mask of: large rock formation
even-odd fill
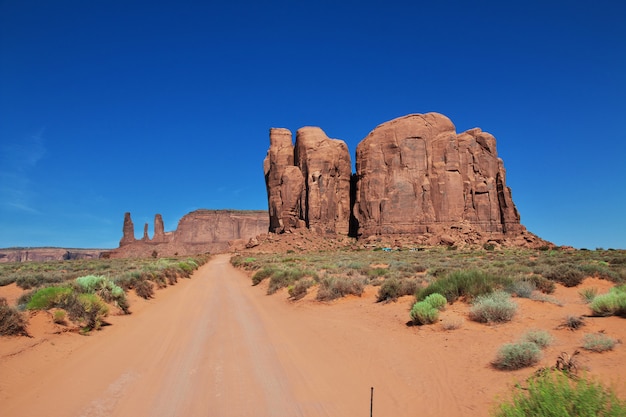
[[[292,142],[291,131],[277,127],[270,130],[270,147],[264,162],[264,167],[268,197],[268,205],[270,221],[270,231],[279,233],[301,227],[306,227],[321,233],[348,234],[350,220],[350,190],[351,164],[348,148],[343,141],[329,138],[319,127],[305,127],[297,130],[295,148]]]
[[[356,169],[357,181],[354,213],[359,225],[359,235],[423,233],[442,227],[449,227],[462,222],[470,223],[478,232],[514,234],[521,232],[520,218],[513,203],[510,190],[505,183],[505,173],[502,160],[497,157],[495,138],[477,128],[457,135],[453,123],[445,116],[434,113],[422,115],[416,114],[399,118],[383,124],[374,129],[357,147]]]
[[[351,165],[345,142],[328,139],[321,129],[308,127],[298,130],[295,147],[291,144],[291,133],[286,129],[270,129],[270,148],[264,163],[270,218],[270,232],[283,232],[302,226],[320,232],[331,232],[365,238],[372,236],[413,236],[416,243],[428,244],[485,243],[489,241],[514,245],[539,245],[547,243],[528,232],[520,223],[520,217],[513,202],[510,189],[506,186],[503,162],[497,155],[495,137],[477,128],[457,134],[451,121],[439,113],[409,115],[382,124],[374,129],[356,148],[356,173],[350,182]]]
[[[139,240],[129,237],[130,229],[127,225],[132,224],[129,212],[125,215],[123,231],[124,236],[121,241],[118,249],[109,252],[108,257],[138,257],[187,255],[211,252],[212,253],[225,251],[229,249],[230,245],[237,243],[242,245],[259,235],[267,233],[269,223],[266,211],[207,210],[197,210],[186,215],[179,221],[177,229],[171,232],[165,232],[161,215],[156,214],[154,224],[154,234],[151,240],[148,234],[148,227],[144,228],[144,237]]]

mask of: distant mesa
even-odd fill
[[[136,239],[134,228],[130,213],[125,213],[122,231],[123,235],[121,239],[119,248],[108,252],[105,256],[116,258],[131,257],[170,256],[222,252],[226,251],[234,244],[244,245],[251,239],[258,235],[267,233],[269,225],[267,211],[261,210],[211,210],[201,209],[189,213],[181,218],[175,231],[165,233],[163,220],[160,214],[155,214],[154,225],[154,233],[151,239],[148,234],[148,224],[144,224],[144,231],[142,239]]]
[[[85,259],[98,259],[105,250],[103,249],[78,249],[37,247],[33,248],[21,248],[12,248],[0,249],[0,263],[7,262],[27,262],[31,261],[35,262],[50,261]]]
[[[297,131],[294,146],[290,130],[282,128],[270,128],[270,146],[263,164],[268,198],[270,232],[282,233],[305,227],[317,232],[352,236],[361,239],[383,236],[408,237],[418,244],[431,245],[483,244],[491,242],[509,246],[541,246],[549,243],[528,232],[520,222],[520,217],[513,202],[510,188],[506,186],[503,161],[497,157],[495,137],[477,128],[458,134],[453,124],[446,116],[436,113],[406,115],[380,125],[358,144],[356,152],[356,173],[352,174],[349,151],[344,141],[328,138],[319,127],[304,127]]]

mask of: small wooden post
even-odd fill
[[[373,417],[373,397],[374,387],[371,387],[370,405],[370,417]]]

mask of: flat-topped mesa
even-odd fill
[[[120,247],[107,253],[108,256],[115,258],[124,257],[179,256],[204,253],[223,252],[232,247],[242,247],[250,240],[267,233],[269,224],[266,210],[213,210],[199,209],[182,216],[175,231],[165,232],[162,216],[156,213],[154,223],[154,236],[150,239],[148,233],[148,223],[144,228],[144,234],[142,239],[129,241],[126,234],[121,241]],[[125,213],[124,226],[125,233],[132,233],[132,224],[129,213]]]
[[[124,216],[123,229],[123,235],[120,241],[120,247],[132,243],[136,241],[134,234],[134,225],[131,218],[131,214],[127,211]]]
[[[358,222],[358,235],[363,236],[386,234],[410,234],[439,233],[444,229],[464,224],[479,232],[515,235],[526,230],[520,224],[520,217],[513,203],[510,189],[506,186],[503,162],[497,155],[495,140],[493,136],[478,129],[473,129],[457,135],[453,124],[447,117],[436,113],[408,115],[379,125],[357,146],[356,159],[356,194],[353,212]]]
[[[280,233],[298,228],[307,227],[321,233],[347,234],[350,220],[350,188],[351,166],[348,148],[343,141],[329,138],[319,127],[305,127],[297,130],[295,147],[292,143],[292,136],[289,130],[281,128],[270,128],[270,147],[264,162],[264,168],[268,199],[268,207],[271,232]]]

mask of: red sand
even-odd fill
[[[561,351],[571,353],[580,346],[583,334],[600,331],[624,341],[626,333],[624,318],[587,318],[587,325],[578,331],[555,329],[567,314],[580,315],[590,312],[577,293],[581,287],[595,287],[604,293],[612,284],[589,278],[579,288],[558,288],[553,297],[565,304],[561,306],[518,298],[519,312],[512,322],[491,327],[466,320],[468,306],[459,302],[449,307],[441,314],[442,323],[463,319],[460,329],[445,331],[440,324],[418,327],[406,327],[412,296],[387,304],[375,304],[376,288],[368,288],[362,297],[352,297],[329,303],[318,303],[309,296],[297,302],[287,301],[285,292],[266,297],[264,286],[252,287],[248,276],[230,266],[227,255],[217,256],[191,278],[159,292],[154,300],[131,299],[132,316],[109,316],[110,325],[88,337],[61,331],[64,327],[52,324],[48,312],[31,316],[29,330],[34,337],[0,337],[0,407],[2,416],[248,416],[369,416],[370,387],[374,387],[374,416],[487,416],[499,400],[510,395],[516,382],[523,381],[540,366],[552,366]],[[529,328],[547,329],[556,339],[538,366],[513,372],[496,371],[489,365],[502,343],[514,342]],[[615,387],[622,398],[626,398],[626,350],[620,343],[613,351],[600,354],[583,351],[579,358],[591,376]],[[0,296],[16,288],[2,287]]]

